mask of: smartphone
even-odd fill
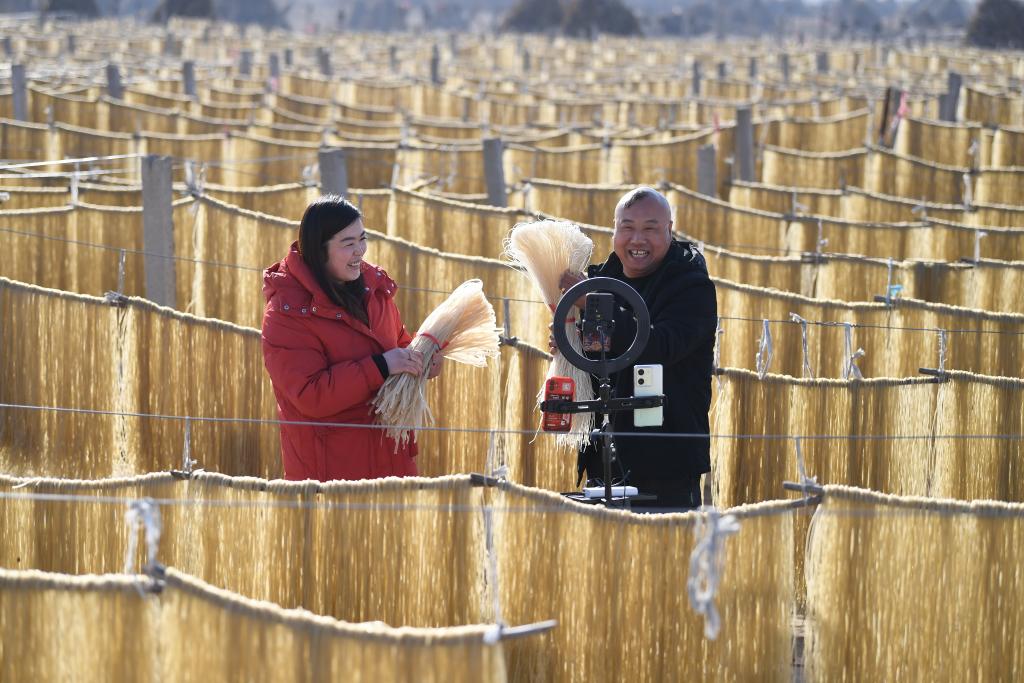
[[[593,292],[585,296],[585,306],[582,321],[582,347],[585,352],[600,353],[603,349],[604,353],[610,353],[611,349],[612,334],[614,329],[614,295],[610,293],[599,293]]]
[[[658,364],[634,366],[634,397],[640,397],[656,396],[663,394],[663,366]],[[661,426],[663,422],[663,406],[651,408],[639,409],[634,410],[634,426],[639,427]]]
[[[558,400],[573,401],[575,394],[575,383],[572,378],[560,376],[554,376],[547,379],[544,392],[544,400]],[[543,412],[542,429],[549,432],[570,432],[572,423],[572,414]]]

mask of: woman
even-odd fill
[[[389,374],[422,372],[424,359],[419,351],[406,348],[411,341],[393,299],[398,287],[383,270],[362,260],[367,250],[366,234],[359,210],[341,197],[330,195],[321,197],[308,206],[300,223],[298,239],[285,258],[265,271],[263,292],[267,301],[262,328],[262,342],[265,364],[271,379],[281,421],[368,424],[374,422],[371,401]],[[281,424],[281,439],[285,478],[293,480],[360,479],[416,475],[414,441],[398,450],[382,429]],[[438,376],[442,362],[439,355],[430,369],[429,377]]]

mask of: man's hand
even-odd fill
[[[573,286],[586,279],[586,276],[581,273],[575,273],[569,270],[565,270],[560,277],[559,284],[560,291],[564,293]],[[585,305],[585,297],[580,297],[575,303],[576,308],[583,308]]]

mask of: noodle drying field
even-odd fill
[[[437,34],[295,34],[177,19],[164,26],[109,21],[37,23],[0,17],[5,56],[0,70],[0,680],[727,681],[1016,680],[1024,670],[1024,56],[944,45],[718,43]],[[537,394],[547,372],[550,310],[533,284],[507,262],[503,242],[517,223],[549,219],[574,222],[593,243],[595,262],[610,253],[614,207],[621,194],[642,183],[662,190],[674,209],[674,232],[702,248],[719,297],[707,510],[644,516],[578,504],[558,494],[575,488],[575,452],[538,428]],[[365,215],[371,260],[398,282],[397,305],[413,330],[461,283],[478,278],[502,329],[500,353],[480,368],[450,362],[426,394],[436,425],[418,432],[420,478],[325,482],[284,482],[275,401],[260,349],[262,270],[286,254],[305,206],[323,191],[342,191]]]

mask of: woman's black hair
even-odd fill
[[[363,294],[364,286],[362,274],[355,282],[337,282],[328,275],[326,266],[327,260],[326,242],[362,216],[358,208],[338,195],[323,195],[311,203],[305,211],[300,223],[298,241],[299,251],[304,261],[310,269],[316,281],[331,301],[365,324],[369,323]]]

